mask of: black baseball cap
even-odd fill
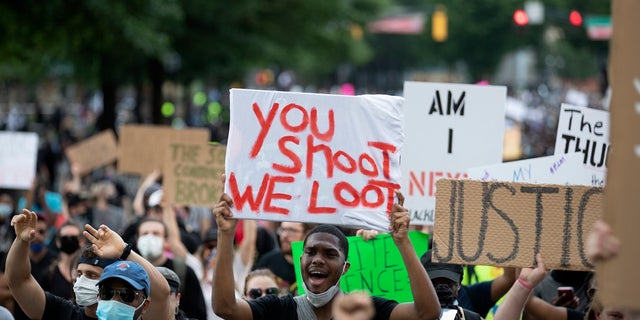
[[[454,264],[438,263],[432,262],[432,250],[430,249],[422,255],[421,259],[420,259],[423,266],[426,270],[431,280],[439,278],[445,278],[455,282],[456,283],[460,283],[462,279],[463,275],[463,269],[462,265]]]

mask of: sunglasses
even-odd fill
[[[114,296],[115,293],[117,293],[121,300],[126,303],[130,303],[134,301],[137,296],[141,293],[137,291],[130,288],[115,288],[104,286],[99,287],[99,296],[100,300],[111,300]]]
[[[258,288],[253,288],[248,291],[248,296],[253,299],[257,299],[263,295],[263,293],[262,289]],[[265,295],[276,295],[279,293],[279,289],[276,287],[269,287],[271,288],[266,288],[264,292]]]

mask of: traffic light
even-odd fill
[[[432,37],[434,41],[439,42],[443,42],[447,39],[448,35],[448,20],[446,12],[444,6],[438,5],[436,8],[432,16]]]
[[[578,27],[582,25],[583,21],[582,15],[578,11],[574,10],[572,10],[569,15],[569,21],[571,25]]]
[[[528,24],[529,21],[527,13],[522,9],[519,9],[514,12],[513,17],[514,23],[519,26],[523,26]]]

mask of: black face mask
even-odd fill
[[[80,246],[79,244],[79,240],[77,236],[63,236],[61,237],[60,238],[60,250],[65,253],[70,254],[71,254],[78,250]]]
[[[457,298],[456,293],[450,285],[441,283],[435,286],[435,288],[441,307],[454,309],[455,308],[454,304]]]

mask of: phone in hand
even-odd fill
[[[561,296],[565,296],[564,300],[569,300],[573,299],[574,295],[574,291],[573,287],[567,286],[563,286],[565,287],[558,287],[557,289],[557,293],[559,297]]]

